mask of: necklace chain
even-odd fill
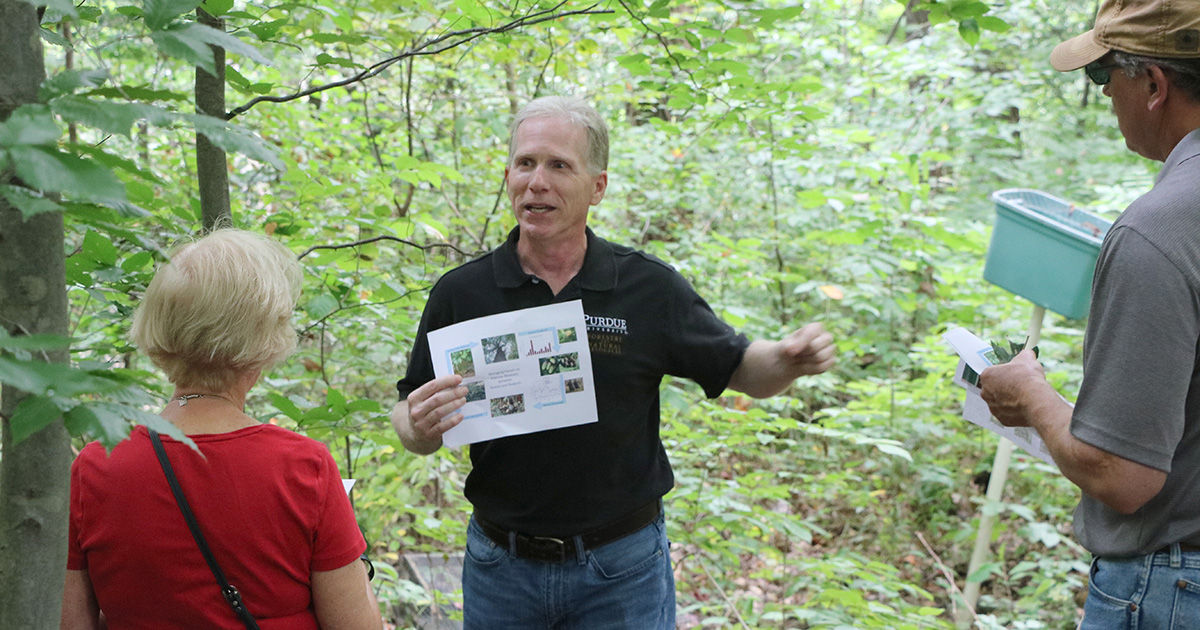
[[[223,400],[231,404],[235,404],[233,401],[226,397],[218,395],[204,394],[191,394],[172,397],[168,402],[178,401],[181,408],[187,405],[189,401],[200,398],[210,398]]]

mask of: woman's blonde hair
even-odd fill
[[[250,370],[269,368],[286,358],[296,347],[296,333],[289,322],[299,294],[302,272],[295,255],[281,244],[265,236],[237,229],[221,229],[176,249],[154,277],[134,315],[131,334],[134,343],[160,368],[175,386],[220,392],[231,386],[237,376]]]

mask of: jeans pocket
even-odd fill
[[[1134,598],[1140,598],[1139,586],[1143,581],[1142,571],[1145,567],[1132,563],[1115,562],[1095,558],[1092,563],[1090,571],[1088,596],[1085,605],[1085,614],[1079,630],[1120,630],[1131,626],[1131,616],[1134,612]]]
[[[473,518],[469,524],[465,554],[467,560],[481,567],[485,567],[497,565],[504,560],[507,555],[507,549],[498,545],[480,531]]]
[[[1176,594],[1172,614],[1170,630],[1193,630],[1200,627],[1200,583],[1187,578],[1180,578],[1176,584]]]
[[[662,517],[658,521],[628,536],[599,547],[588,552],[588,561],[602,577],[609,579],[618,579],[637,573],[662,562],[666,551],[666,545]]]

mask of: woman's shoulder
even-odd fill
[[[272,453],[280,458],[289,459],[299,458],[324,461],[332,458],[329,447],[324,443],[291,430],[268,423],[259,425],[224,435],[234,438],[245,448],[250,448],[261,455]]]
[[[324,443],[286,428],[280,427],[273,424],[265,423],[259,426],[259,434],[263,440],[274,441],[299,448],[304,448],[317,449],[327,452],[328,448]]]

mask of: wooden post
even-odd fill
[[[987,490],[985,506],[1001,501],[1007,479],[1014,443],[1001,437],[996,451]],[[990,544],[996,514],[989,514],[985,509],[981,515],[973,552],[967,573],[968,577],[978,571],[987,559],[990,552]],[[966,602],[964,607],[957,610],[956,621],[959,628],[969,628],[973,617],[971,613],[975,608],[978,601],[981,582],[967,582],[963,591]],[[1031,348],[1039,343],[1045,308],[1035,305],[1032,310],[1028,330],[1027,348]]]

